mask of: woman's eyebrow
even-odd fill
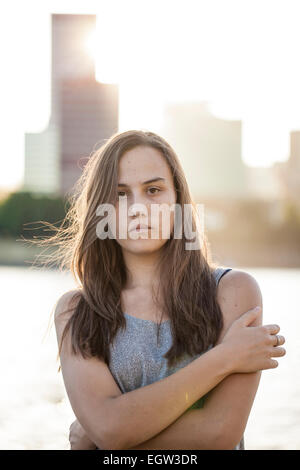
[[[143,182],[142,185],[148,184],[153,182],[160,181],[165,181],[165,178],[161,177],[155,177],[157,178],[153,178],[149,180]],[[128,185],[124,183],[120,183],[119,182],[118,187],[128,187]]]

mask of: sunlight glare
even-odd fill
[[[85,47],[87,52],[90,56],[92,58],[95,60],[96,60],[97,51],[96,34],[96,30],[93,29],[88,35],[86,38],[85,43]]]

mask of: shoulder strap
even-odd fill
[[[216,268],[214,272],[216,279],[217,285],[222,277],[228,272],[233,269],[231,268],[227,268],[219,267],[217,268]]]

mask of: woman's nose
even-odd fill
[[[132,204],[131,204],[128,209],[128,214],[131,218],[132,217],[148,216],[148,208],[144,203],[136,202]]]

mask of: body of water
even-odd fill
[[[59,297],[68,290],[73,288],[75,284],[70,274],[57,271],[2,266],[0,270],[1,286],[1,323],[0,336],[2,385],[0,392],[0,449],[69,449],[68,435],[70,424],[75,418],[65,391],[61,372],[57,372],[59,363],[56,359],[57,353],[57,341],[51,313]],[[264,323],[278,323],[286,340],[285,346],[287,353],[283,358],[279,358],[279,365],[277,369],[263,371],[260,384],[248,422],[245,434],[245,449],[300,449],[300,342],[299,338],[300,326],[299,303],[300,269],[241,268],[254,276],[259,284],[263,295],[264,311]]]

